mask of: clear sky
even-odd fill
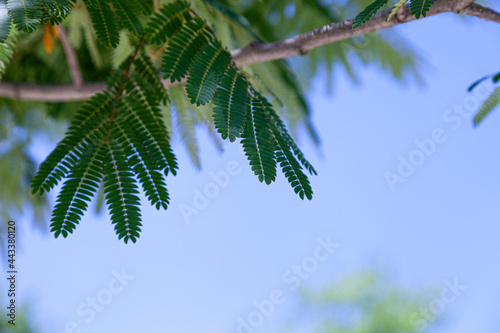
[[[318,287],[358,269],[382,266],[391,272],[396,283],[418,289],[431,284],[442,290],[447,287],[446,281],[464,286],[443,309],[444,321],[433,327],[433,331],[446,333],[495,332],[500,331],[500,267],[498,263],[500,223],[500,111],[493,113],[478,129],[472,127],[472,116],[478,102],[492,86],[484,86],[477,95],[467,93],[466,88],[479,77],[500,70],[500,25],[444,14],[394,28],[413,44],[427,62],[421,69],[426,85],[397,83],[372,66],[360,69],[362,84],[356,85],[342,72],[335,73],[336,81],[333,95],[325,91],[324,77],[316,78],[308,95],[314,113],[313,118],[323,142],[320,155],[307,139],[299,143],[320,175],[311,179],[314,192],[313,201],[300,201],[282,175],[271,187],[259,183],[236,145],[227,145],[224,154],[218,154],[205,133],[199,133],[203,171],[194,171],[179,141],[174,145],[180,162],[179,176],[167,180],[172,199],[168,211],[156,211],[145,202],[142,207],[144,227],[138,243],[126,245],[118,240],[106,213],[96,216],[88,212],[69,239],[54,239],[52,235],[30,229],[25,217],[14,217],[22,228],[18,239],[23,243],[18,257],[20,300],[32,303],[32,317],[46,333],[79,332],[72,325],[84,332],[236,332],[242,320],[248,322],[256,310],[255,301],[276,300],[274,312],[252,328],[254,332],[274,332],[288,318],[298,293],[293,287]],[[185,218],[180,209],[193,205],[197,192],[207,188],[212,198],[198,202],[198,214]],[[227,181],[214,187],[211,174],[232,171]],[[399,170],[403,177],[393,183],[392,190],[386,179],[388,172],[398,175]],[[39,142],[38,153],[42,158],[53,147]],[[294,264],[302,265],[308,273],[300,276],[290,270]],[[410,160],[419,165],[412,169],[401,165]],[[88,302],[97,298],[97,312]],[[437,292],[429,301],[443,297]]]

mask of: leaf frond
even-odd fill
[[[421,16],[426,17],[427,12],[429,11],[431,7],[434,3],[434,0],[412,0],[410,4],[410,13],[416,17],[418,20]]]
[[[241,142],[252,169],[257,176],[260,182],[264,182],[268,185],[276,179],[276,164],[275,143],[270,125],[266,115],[266,111],[262,103],[262,99],[258,96],[252,97],[247,106],[247,111],[244,131],[242,134],[242,138]]]
[[[177,32],[185,22],[190,21],[193,17],[191,13],[189,3],[182,0],[173,2],[161,7],[158,12],[152,15],[145,30],[146,36],[151,41],[156,44],[163,44]]]
[[[42,17],[43,7],[39,0],[8,0],[7,3],[7,7],[13,22],[17,30],[27,33],[31,33],[37,29]]]
[[[119,43],[119,31],[115,15],[110,6],[109,2],[105,0],[84,0],[92,22],[92,25],[95,31],[97,37],[100,42],[107,47],[111,47],[116,48]]]
[[[123,238],[126,244],[130,240],[135,243],[139,235],[141,225],[140,201],[137,195],[139,193],[134,176],[130,169],[122,147],[116,140],[109,140],[107,143],[107,156],[105,166],[105,176],[103,180],[106,203],[110,212],[110,217],[113,224],[115,224],[115,230],[120,240]]]
[[[134,171],[138,178],[149,201],[158,209],[162,207],[166,209],[169,202],[169,195],[166,188],[166,185],[161,174],[152,157],[145,146],[134,133],[129,122],[123,118],[116,121],[115,128],[115,134],[117,141],[121,144],[127,158],[130,166]]]
[[[355,17],[352,24],[352,28],[355,29],[361,26],[372,18],[388,1],[389,0],[376,0],[368,6]]]
[[[48,14],[55,17],[59,19],[62,19],[69,15],[72,9],[74,4],[72,1],[68,0],[43,0],[46,9]]]
[[[112,4],[115,10],[116,16],[124,28],[137,35],[141,35],[143,29],[142,24],[137,15],[139,9],[135,0],[112,0]]]
[[[0,43],[5,43],[10,33],[11,29],[12,22],[5,2],[3,0],[0,4]],[[0,45],[0,47],[4,46]]]
[[[7,68],[7,66],[10,62],[14,55],[14,47],[18,40],[17,36],[20,34],[16,31],[12,30],[8,36],[0,45],[0,79],[2,78],[3,74]]]
[[[232,143],[242,134],[245,124],[245,118],[247,113],[248,95],[248,90],[249,84],[245,77],[230,65],[226,70],[220,82],[220,86],[215,95],[213,101],[214,108],[213,115],[215,126],[223,139],[229,138]]]
[[[102,137],[107,125],[107,116],[112,112],[112,96],[105,92],[94,96],[86,103],[82,107],[80,111],[75,117],[63,140],[61,140],[52,152],[40,166],[38,171],[32,181],[32,194],[39,192],[41,194],[49,191],[64,177],[69,173],[85,151],[91,148]]]
[[[90,146],[84,155],[80,158],[78,163],[65,182],[57,198],[57,203],[52,214],[51,226],[51,231],[55,233],[56,239],[61,233],[65,239],[70,232],[71,234],[78,223],[80,222],[81,218],[88,207],[88,203],[97,191],[101,182],[103,175],[103,145],[98,147]]]
[[[261,96],[263,106],[266,108],[266,111],[270,121],[274,126],[277,131],[279,131],[281,136],[286,143],[288,147],[292,150],[294,154],[299,160],[302,165],[308,170],[311,175],[317,175],[317,173],[313,166],[311,165],[288,132],[285,125],[267,100]]]
[[[166,49],[165,54],[162,60],[162,71],[164,74],[164,79],[170,78],[171,82],[180,81],[187,75],[192,64],[197,54],[203,46],[207,44],[211,36],[205,27],[205,22],[199,18],[195,18],[184,25],[183,25],[181,29],[174,34]]]
[[[478,126],[484,119],[486,117],[500,104],[500,86],[493,91],[493,92],[486,100],[482,105],[479,110],[474,117],[473,122],[474,122],[474,126]]]
[[[213,41],[213,42],[205,45],[197,55],[190,69],[186,87],[187,96],[191,99],[191,104],[204,105],[211,101],[223,74],[228,66],[230,65],[231,57],[230,53],[224,49],[218,41]]]

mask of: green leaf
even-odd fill
[[[32,194],[38,192],[42,194],[49,191],[64,177],[70,172],[87,149],[95,145],[105,134],[108,117],[112,110],[112,96],[105,92],[96,95],[83,105],[75,117],[65,136],[40,166],[37,173],[32,181]]]
[[[272,127],[273,132],[276,142],[276,152],[277,162],[281,165],[282,170],[295,192],[303,199],[305,195],[311,201],[313,192],[308,179],[306,175],[302,172],[302,168],[293,155],[287,142],[283,137],[280,131],[276,127]]]
[[[79,160],[77,165],[64,184],[57,198],[57,203],[52,214],[51,232],[55,232],[56,239],[62,233],[65,238],[68,233],[72,233],[73,230],[80,221],[84,211],[87,209],[89,202],[96,192],[103,177],[103,157],[102,155],[103,145],[97,147],[91,145]]]
[[[5,71],[14,54],[14,46],[17,42],[17,37],[19,33],[16,31],[11,31],[11,32],[7,38],[3,43],[0,43],[0,79],[2,78],[3,74]]]
[[[479,110],[474,117],[474,126],[478,126],[484,119],[487,116],[500,104],[500,86],[494,90],[494,91],[487,99],[480,108]]]
[[[10,33],[11,29],[11,19],[5,3],[3,0],[0,4],[0,43],[4,43],[7,39]],[[2,47],[2,45],[0,45],[0,47]]]
[[[357,15],[353,21],[352,28],[355,29],[361,26],[372,18],[388,1],[389,0],[376,0],[368,6],[361,12]]]
[[[220,85],[213,99],[214,109],[213,115],[215,126],[223,139],[229,138],[232,143],[242,134],[245,124],[245,117],[247,113],[248,93],[248,80],[231,66],[228,67],[221,80]]]
[[[400,0],[395,4],[394,5],[391,11],[391,12],[386,21],[390,21],[396,14],[408,1],[409,0]]]
[[[149,106],[139,91],[135,94],[126,96],[117,102],[117,107],[122,115],[132,124],[134,124],[131,128],[136,136],[141,140],[152,157],[156,165],[167,174],[171,172],[174,176],[178,167],[176,159],[168,140],[169,138],[165,127],[161,119],[159,109],[156,107]]]
[[[427,13],[431,7],[434,3],[434,0],[412,0],[410,4],[410,13],[413,15],[418,19],[422,16],[425,17]]]
[[[246,155],[255,174],[257,175],[260,182],[264,182],[268,185],[276,179],[276,156],[274,152],[275,148],[275,143],[270,124],[266,115],[266,111],[259,96],[251,98],[251,103],[247,103],[247,112],[244,131],[242,135],[242,144]]]
[[[130,166],[138,178],[149,201],[159,210],[160,206],[166,209],[169,202],[169,197],[163,177],[155,163],[152,157],[149,153],[141,140],[135,135],[131,124],[123,118],[116,121],[112,135],[117,138],[117,142],[121,143],[128,160]]]
[[[162,71],[164,74],[164,78],[170,78],[171,82],[180,81],[187,75],[192,64],[197,54],[203,46],[207,44],[212,37],[205,27],[205,23],[202,19],[196,18],[181,27],[179,31],[175,33],[168,45],[162,62]]]
[[[133,33],[137,35],[141,35],[143,30],[142,25],[137,15],[139,9],[136,5],[136,1],[132,0],[112,0],[113,7],[115,8],[115,12],[121,24],[128,30]]]
[[[189,75],[186,86],[186,91],[191,103],[199,105],[204,105],[212,100],[214,94],[218,86],[222,76],[228,66],[230,65],[231,57],[230,53],[226,51],[218,41],[214,41],[211,43],[205,45],[197,55],[189,72]]]
[[[123,238],[126,244],[130,240],[135,243],[139,235],[141,225],[140,201],[137,195],[139,193],[133,173],[130,170],[125,154],[121,145],[114,140],[107,141],[108,154],[105,165],[104,188],[105,196],[109,211],[112,223],[115,224],[115,230],[120,240]]]
[[[153,11],[153,7],[152,0],[131,0],[134,1],[136,3],[136,7],[140,8],[140,10],[143,14],[148,15],[150,15]]]
[[[163,103],[167,103],[168,99],[168,94],[165,87],[159,78],[158,73],[156,69],[151,62],[145,53],[140,53],[134,61],[135,71],[137,72],[138,76],[144,79],[141,83],[148,86],[146,87],[142,87],[147,89],[153,94],[156,100],[153,104]]]
[[[42,8],[41,3],[37,0],[8,0],[7,7],[10,13],[12,19],[15,26],[18,31],[22,31],[26,33],[31,33],[37,29],[41,19],[42,15]]]
[[[84,0],[86,6],[91,18],[93,27],[97,37],[100,42],[107,47],[111,47],[116,48],[119,43],[119,31],[114,12],[112,10],[109,4],[106,0]]]
[[[65,18],[71,11],[73,7],[73,2],[69,0],[43,0],[46,9],[49,14],[55,16],[59,18]]]
[[[304,155],[288,132],[285,125],[276,113],[269,102],[265,98],[261,97],[263,106],[265,107],[269,120],[274,126],[275,129],[280,132],[280,135],[285,142],[288,147],[292,150],[294,154],[299,160],[302,165],[308,170],[311,175],[317,175],[317,173],[313,166],[307,160]]]
[[[186,1],[178,0],[161,7],[158,12],[151,16],[149,21],[145,30],[146,36],[152,43],[159,44],[163,44],[170,38],[180,29],[182,25],[191,20],[193,17],[191,13],[189,5]]]

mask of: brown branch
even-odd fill
[[[57,25],[56,28],[63,48],[66,56],[66,58],[72,79],[73,84],[77,89],[83,85],[83,79],[80,70],[76,54],[70,42],[66,32],[62,25]]]
[[[498,23],[500,23],[500,13],[497,12],[491,9],[475,3],[474,3],[460,12],[471,16],[475,16],[486,20]]]
[[[85,83],[80,87],[78,88],[71,84],[62,84],[56,85],[16,83],[0,82],[0,97],[21,100],[30,100],[52,102],[63,102],[84,100],[89,98],[99,92],[103,91],[106,87],[106,83]]]
[[[334,23],[297,36],[280,41],[268,43],[253,43],[246,47],[232,51],[231,54],[237,66],[241,66],[290,57],[296,55],[303,55],[315,48],[325,45],[394,26],[415,20],[414,16],[410,15],[408,6],[404,6],[391,20],[387,21],[391,10],[387,10],[378,14],[360,28],[352,30],[352,20]],[[35,85],[4,83],[0,82],[0,97],[28,100],[49,101],[71,101],[85,99],[105,88],[105,83],[85,84],[79,88],[68,85]],[[493,10],[474,3],[473,0],[437,0],[428,12],[426,17],[448,12],[461,13],[500,23],[500,13]],[[162,81],[167,87],[177,84],[169,81]]]
[[[414,16],[410,14],[408,5],[401,9],[398,15],[387,21],[387,19],[392,9],[386,10],[376,15],[368,22],[359,28],[352,29],[352,20],[334,23],[281,41],[266,43],[253,43],[244,48],[233,51],[232,54],[234,61],[240,66],[255,63],[285,58],[296,55],[302,55],[307,54],[310,50],[328,44],[351,38],[398,25],[404,23],[416,20]],[[427,17],[447,12],[461,12],[470,5],[473,0],[442,0],[435,3],[427,14]]]

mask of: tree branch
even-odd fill
[[[474,3],[460,12],[471,16],[475,16],[486,20],[498,23],[500,23],[500,13],[497,12],[491,9],[475,3]]]
[[[56,28],[63,48],[66,56],[66,58],[74,86],[77,88],[82,87],[83,81],[78,62],[76,54],[73,48],[70,43],[69,39],[64,28],[63,29],[62,25],[57,25]]]
[[[352,30],[352,20],[333,23],[300,35],[280,41],[268,43],[253,43],[241,49],[233,50],[231,54],[236,65],[241,66],[290,57],[296,55],[304,55],[313,49],[328,44],[348,39],[415,20],[414,16],[410,15],[408,4],[396,15],[391,20],[387,21],[391,10],[387,10],[378,14],[360,28]],[[0,82],[0,97],[17,99],[56,102],[72,101],[86,99],[105,88],[105,83],[86,83],[79,87],[75,87],[71,85],[46,85],[5,83]],[[437,0],[426,15],[431,16],[447,12],[461,13],[500,23],[500,13],[493,10],[474,3],[473,0]],[[162,81],[168,87],[178,83],[173,84],[169,81]]]
[[[1,82],[0,85],[0,97],[22,100],[30,100],[52,102],[64,102],[84,100],[89,98],[99,92],[103,91],[106,87],[105,83],[85,83],[80,87],[78,88],[71,84],[48,85],[46,84],[33,84]]]

